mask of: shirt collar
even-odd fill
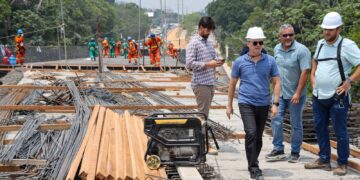
[[[247,53],[245,57],[245,60],[252,62],[253,62],[251,59],[251,58],[248,53]],[[261,53],[261,59],[257,62],[259,62],[265,59],[265,54],[263,53]]]

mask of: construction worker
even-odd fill
[[[15,41],[16,47],[15,51],[16,55],[16,62],[17,64],[21,64],[21,66],[24,62],[25,55],[25,51],[24,42],[23,33],[22,29],[18,29],[17,34],[17,36],[15,36]]]
[[[121,54],[121,46],[122,42],[121,41],[117,41],[119,42],[116,42],[115,51],[115,57],[122,55]]]
[[[151,33],[146,43],[144,44],[148,47],[150,60],[151,60],[151,64],[156,66],[159,67],[160,65],[160,48],[162,44],[162,41],[160,37],[159,36],[155,36],[155,34]]]
[[[115,52],[116,44],[113,38],[111,38],[109,44],[110,54],[110,58],[114,58],[115,56]]]
[[[102,43],[103,45],[103,57],[107,57],[105,56],[109,57],[109,42],[107,37],[105,37]]]
[[[88,44],[89,53],[91,60],[91,61],[95,61],[95,57],[97,56],[98,48],[97,43],[96,43],[94,38],[91,38],[90,42]]]
[[[128,50],[129,46],[128,43],[124,37],[123,39],[123,43],[121,44],[121,48],[123,52],[124,59],[127,59],[128,55]]]
[[[137,45],[133,39],[132,39],[130,35],[128,38],[128,62],[131,63],[132,63],[132,59],[134,59],[135,63],[134,61],[135,66],[138,62],[138,56]]]
[[[320,150],[318,154],[319,157],[313,162],[305,164],[305,169],[321,169],[329,171],[333,170],[333,174],[341,176],[346,175],[350,150],[349,143],[349,137],[347,125],[351,98],[349,93],[351,87],[354,82],[360,79],[360,50],[355,41],[342,37],[340,33],[343,27],[343,23],[342,18],[338,12],[330,12],[324,16],[321,26],[323,30],[323,39],[319,40],[313,57],[311,75],[310,81],[313,88],[312,104],[314,124],[316,132],[318,145]],[[329,121],[332,120],[333,129],[335,133],[337,144],[337,168],[331,169],[331,150],[329,132]]]
[[[179,50],[175,48],[174,49],[174,44],[170,42],[167,46],[167,54],[174,59],[176,59],[177,61],[178,57],[178,52]]]

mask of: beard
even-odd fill
[[[337,35],[326,35],[325,34],[324,39],[329,42],[333,42],[337,39]]]
[[[208,39],[209,35],[202,35],[200,36],[204,38],[204,39]]]

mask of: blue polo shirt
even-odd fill
[[[280,74],[281,84],[281,92],[280,97],[287,99],[291,99],[295,93],[297,89],[300,76],[303,70],[310,69],[311,67],[311,54],[308,48],[301,44],[296,41],[294,41],[290,48],[286,52],[283,48],[281,43],[275,46],[274,51],[274,56]],[[302,90],[301,96],[306,95],[306,91],[307,91],[306,87]]]
[[[263,53],[261,59],[256,63],[253,62],[248,54],[245,54],[237,58],[233,63],[232,70],[231,74],[232,78],[240,78],[240,84],[238,94],[239,94],[238,98],[238,102],[241,103],[257,106],[266,106],[270,104],[270,79],[273,77],[279,76],[279,74],[275,61],[274,57]]]
[[[328,61],[322,61],[318,62],[317,67],[315,73],[315,87],[312,94],[320,99],[327,99],[331,98],[335,94],[336,88],[342,82],[339,70],[337,60],[330,60]],[[354,41],[344,38],[342,43],[341,54],[341,59],[344,70],[344,72],[346,79],[351,72],[352,67],[360,65],[360,51],[358,47]],[[318,59],[331,58],[336,58],[337,54],[337,48],[340,41],[342,37],[340,35],[335,43],[330,45],[323,39],[318,42],[316,50],[314,55],[314,59],[316,59],[318,54],[319,54]],[[319,53],[318,51],[321,44],[324,44]]]

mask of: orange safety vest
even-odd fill
[[[148,38],[148,40],[146,44],[148,47],[150,51],[155,52],[161,47],[162,43],[162,41],[160,37],[156,36],[155,39],[155,40],[154,42],[152,38]]]
[[[108,48],[109,44],[108,40],[103,40],[103,42],[102,43],[104,48]]]
[[[136,52],[136,48],[135,44],[133,40],[132,40],[128,42],[129,46],[129,51],[131,54],[135,54]]]

